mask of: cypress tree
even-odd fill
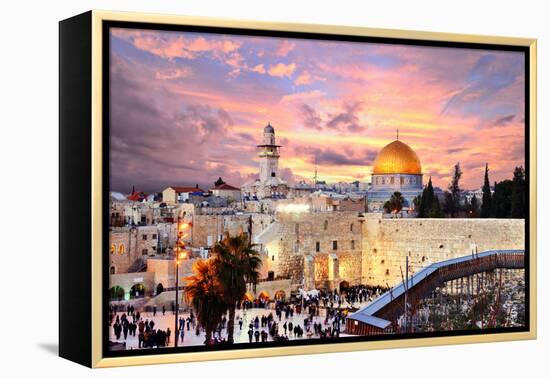
[[[418,210],[417,215],[418,218],[424,218],[431,217],[434,199],[434,193],[431,176],[428,183],[424,188],[421,196]]]
[[[428,215],[432,218],[441,218],[442,216],[439,200],[436,195],[433,198],[433,202],[430,211],[430,215]]]
[[[486,163],[484,180],[484,184],[482,189],[483,195],[482,194],[481,217],[483,218],[489,218],[491,215],[492,202],[490,186],[489,181],[488,168],[488,164]]]
[[[460,187],[459,183],[463,173],[460,167],[460,163],[456,163],[454,167],[453,178],[448,188],[450,192],[451,196],[450,200],[448,204],[448,210],[450,213],[451,217],[455,217],[458,213],[460,209],[460,197],[462,190]]]
[[[512,190],[511,201],[511,218],[525,218],[525,205],[526,187],[525,172],[524,167],[520,166],[515,168],[513,176]]]

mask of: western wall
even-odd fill
[[[481,252],[494,249],[525,249],[525,221],[521,219],[422,219],[415,218],[405,219],[385,219],[379,214],[365,214],[365,221],[363,225],[363,232],[362,281],[372,285],[392,286],[401,282],[401,268],[405,273],[405,258],[409,255],[409,271],[413,273],[433,263],[471,254],[476,251]]]

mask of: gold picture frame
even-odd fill
[[[86,256],[89,265],[76,267],[77,261],[67,260],[67,264],[61,263],[60,275],[68,269],[89,271],[90,285],[89,307],[91,323],[89,327],[90,344],[89,359],[72,354],[68,350],[76,345],[66,340],[70,337],[60,329],[60,355],[95,368],[151,364],[276,356],[414,347],[535,339],[537,335],[536,244],[537,210],[536,117],[537,113],[536,66],[537,43],[536,39],[398,30],[345,26],[267,22],[153,14],[117,12],[94,10],[78,17],[85,17],[84,27],[76,18],[61,22],[61,60],[63,61],[64,48],[76,48],[77,42],[65,41],[64,33],[80,30],[88,33],[91,60],[89,64],[90,74],[87,90],[91,90],[89,108],[90,134],[82,138],[90,142],[90,161],[89,182],[82,183],[89,186],[91,198],[86,204],[89,208],[90,221],[89,228],[81,228],[79,232],[89,233],[89,252]],[[155,354],[117,357],[104,357],[103,336],[104,319],[103,294],[104,266],[103,257],[105,237],[103,206],[104,193],[103,170],[105,166],[103,145],[104,137],[102,125],[105,118],[103,111],[103,71],[108,68],[103,66],[103,23],[111,21],[122,22],[231,28],[268,31],[277,31],[366,37],[395,38],[404,40],[452,42],[478,44],[520,46],[528,49],[529,61],[529,108],[525,111],[529,118],[529,235],[525,235],[529,242],[529,332],[517,332],[368,341],[279,347],[230,350],[215,350],[203,352]],[[62,287],[60,309],[70,305],[63,300],[73,294]],[[62,113],[70,100],[62,96],[60,107]],[[66,223],[60,232],[64,239],[71,226]],[[69,286],[70,278],[62,276],[60,286]],[[61,260],[72,258],[67,256],[70,252],[64,252],[61,245]],[[74,26],[63,29],[63,22]],[[66,185],[62,170],[61,176],[62,184]],[[59,74],[64,75],[62,63]],[[84,336],[82,343],[89,342]]]

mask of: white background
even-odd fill
[[[389,376],[457,377],[472,376],[497,377],[548,376],[550,351],[547,303],[549,281],[548,236],[548,175],[545,168],[549,157],[548,117],[549,113],[550,21],[546,1],[468,1],[379,0],[375,1],[301,1],[297,0],[159,1],[88,1],[76,0],[63,2],[10,0],[2,2],[0,29],[0,86],[1,100],[0,177],[1,225],[0,274],[2,295],[0,299],[0,376],[113,376],[123,374],[130,377],[177,376],[233,376],[258,375],[269,377],[318,375],[323,377],[352,375],[364,377]],[[58,225],[58,21],[91,9],[122,10],[306,23],[318,23],[538,38],[539,172],[539,259],[538,299],[539,339],[534,341],[407,349],[201,363],[138,367],[92,371],[57,357]]]

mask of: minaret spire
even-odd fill
[[[315,156],[315,168],[314,181],[315,181],[314,183],[316,186],[317,182],[318,175],[317,168],[317,156]]]
[[[396,134],[396,140],[399,140],[399,130],[397,127]]]

